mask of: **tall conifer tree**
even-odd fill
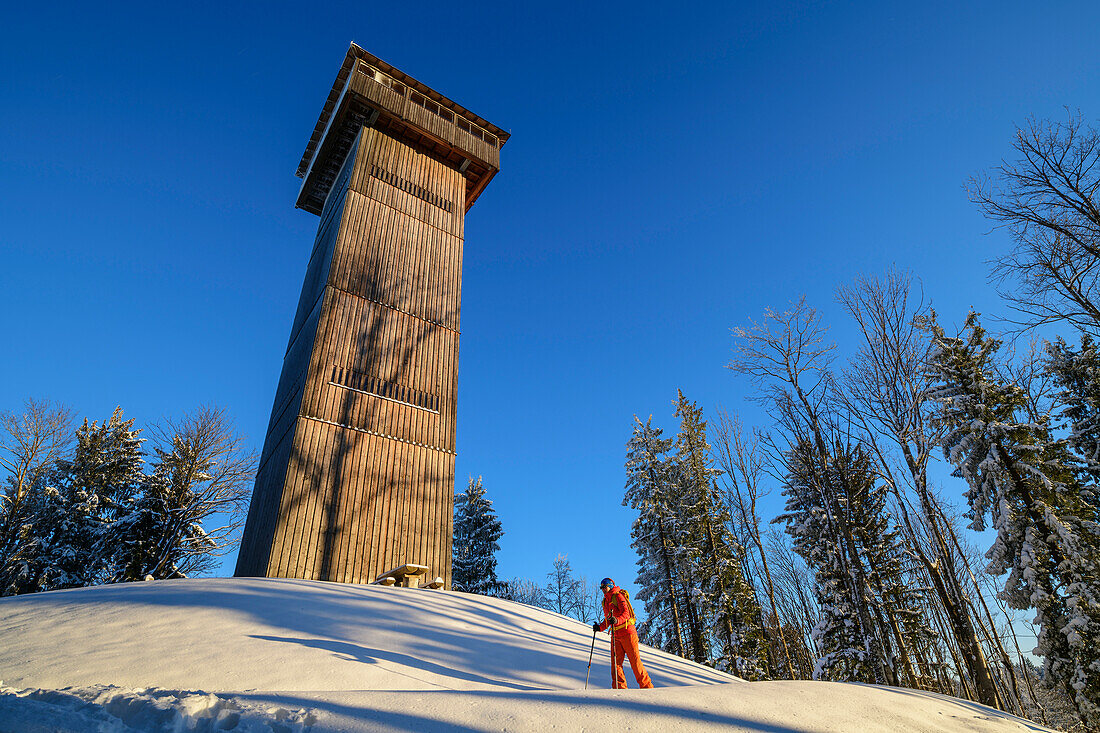
[[[836,529],[837,517],[831,516],[831,508],[822,499],[822,486],[829,484],[835,490],[835,476],[821,470],[814,446],[804,443],[795,447],[787,459],[789,469],[783,493],[786,498],[785,512],[774,521],[785,521],[787,533],[792,537],[794,548],[814,574],[814,591],[819,607],[819,618],[811,633],[820,650],[813,674],[813,678],[840,681],[883,682],[878,673],[876,648],[859,609],[864,597],[853,585],[854,579]]]
[[[72,458],[60,461],[52,482],[56,488],[46,494],[49,509],[40,517],[44,552],[42,561],[46,570],[43,585],[45,589],[74,587],[106,582],[109,578],[110,557],[114,550],[111,535],[111,525],[121,517],[138,494],[143,480],[143,440],[134,428],[134,419],[124,420],[122,408],[117,407],[110,418],[102,423],[86,420],[76,433],[76,446]]]
[[[698,613],[707,637],[713,637],[717,644],[715,665],[751,680],[768,676],[767,650],[764,637],[762,613],[751,585],[746,581],[735,542],[730,533],[731,519],[728,509],[719,496],[713,479],[721,471],[714,467],[714,459],[706,433],[707,423],[700,408],[678,391],[676,416],[682,421],[675,445],[675,461],[680,485],[681,543],[684,554],[693,561],[693,576],[699,579],[701,593]]]
[[[685,633],[686,604],[690,602],[683,594],[678,555],[671,539],[679,533],[673,468],[668,453],[674,440],[662,437],[663,430],[652,426],[652,417],[643,425],[636,416],[633,434],[627,445],[626,490],[623,503],[639,512],[632,528],[633,546],[638,554],[638,598],[645,602],[646,620],[640,624],[639,633],[647,643],[686,658],[689,654]]]
[[[1044,658],[1044,675],[1050,682],[1065,685],[1088,724],[1100,727],[1100,519],[1095,489],[1091,482],[1083,483],[1079,463],[1069,450],[1074,440],[1087,456],[1091,442],[1093,389],[1071,387],[1089,381],[1089,355],[1077,360],[1055,350],[1055,368],[1071,393],[1068,416],[1080,430],[1067,442],[1053,438],[1049,417],[1026,415],[1027,397],[1019,386],[998,380],[993,359],[1001,343],[985,334],[974,312],[967,317],[963,336],[950,338],[933,322],[934,348],[930,366],[937,380],[931,395],[942,404],[942,421],[948,431],[943,441],[945,455],[971,487],[965,494],[972,529],[985,530],[988,516],[997,534],[989,553],[989,573],[1010,574],[1000,595],[1012,609],[1034,608],[1039,629],[1036,653]]]
[[[452,585],[455,590],[487,595],[493,593],[499,586],[496,570],[496,553],[499,549],[498,541],[503,535],[501,523],[492,507],[492,502],[486,499],[481,476],[475,479],[471,477],[466,491],[455,498],[454,519]]]
[[[815,591],[821,614],[813,633],[822,650],[814,674],[815,678],[843,681],[902,683],[918,686],[926,670],[919,669],[918,656],[935,638],[923,615],[924,591],[909,587],[904,547],[887,507],[885,488],[877,483],[872,461],[859,445],[851,446],[837,439],[826,461],[819,461],[814,446],[805,443],[797,447],[788,461],[791,471],[786,480],[787,511],[777,519],[785,522],[796,549],[815,573]],[[823,494],[835,498],[831,503],[822,501]]]

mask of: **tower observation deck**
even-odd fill
[[[282,366],[235,573],[239,576],[289,577],[360,583],[372,581],[391,568],[408,563],[424,565],[450,585],[460,300],[464,215],[499,169],[500,150],[509,134],[352,43],[346,55],[296,172],[303,180],[296,206],[321,217]]]

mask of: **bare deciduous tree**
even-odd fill
[[[977,633],[977,625],[965,602],[966,596],[950,569],[954,564],[953,551],[945,539],[937,507],[928,485],[928,464],[941,436],[930,419],[933,405],[926,395],[931,380],[925,367],[931,338],[922,325],[931,312],[921,299],[912,300],[912,279],[906,274],[890,270],[883,279],[859,275],[852,284],[838,288],[836,297],[859,327],[863,340],[845,374],[847,412],[863,427],[867,443],[876,455],[881,475],[894,493],[908,544],[919,562],[949,623],[964,671],[973,681],[978,701],[996,707],[1000,702],[995,681]],[[908,513],[907,498],[902,495],[902,482],[917,496],[923,520],[916,529]],[[892,470],[892,457],[884,444],[900,455],[904,467],[898,475]],[[926,527],[930,547],[925,548],[918,527]]]
[[[7,472],[6,490],[0,490],[0,549],[11,541],[19,527],[22,507],[28,491],[41,476],[52,468],[57,460],[65,454],[73,439],[73,411],[66,406],[45,400],[27,399],[22,414],[7,412],[0,413],[0,468]]]
[[[574,617],[587,624],[597,620],[602,620],[603,615],[601,599],[603,594],[599,592],[598,584],[586,576],[581,574],[577,579],[574,589],[576,597],[574,604]]]
[[[548,581],[544,591],[544,596],[547,608],[563,615],[572,615],[576,612],[577,590],[578,580],[573,574],[572,568],[566,555],[560,554],[555,557],[552,571],[547,574]]]
[[[973,177],[967,185],[970,198],[988,218],[1010,231],[1014,244],[1011,251],[993,260],[992,279],[1001,285],[1001,294],[1019,314],[1018,324],[1025,328],[1062,321],[1095,334],[1100,332],[1100,212],[1095,197],[1100,185],[1100,132],[1085,124],[1079,112],[1062,122],[1031,120],[1017,132],[1013,147],[1019,157],[1013,161],[1003,161],[988,174]]]
[[[779,424],[797,433],[796,438],[810,440],[824,450],[827,443],[825,419],[832,396],[830,388],[832,380],[830,368],[834,356],[835,344],[825,342],[827,328],[822,324],[816,310],[807,304],[803,295],[787,311],[777,312],[768,307],[761,322],[752,322],[751,328],[734,327],[733,333],[738,342],[736,355],[727,366],[734,372],[748,376],[760,390],[759,398]]]
[[[788,647],[792,652],[798,672],[796,679],[811,679],[814,668],[814,662],[820,655],[820,649],[811,632],[817,621],[819,611],[813,592],[813,578],[810,570],[789,544],[783,534],[773,527],[765,533],[765,543],[775,571],[773,575],[780,626],[786,629],[798,629],[798,637],[794,640],[788,633]]]
[[[718,414],[718,423],[714,430],[714,449],[723,472],[720,478],[732,514],[738,524],[748,536],[759,560],[764,579],[764,586],[771,608],[771,617],[775,624],[774,632],[778,635],[782,652],[790,679],[797,679],[786,635],[783,631],[777,605],[775,588],[761,531],[761,522],[757,507],[758,500],[767,493],[761,493],[760,479],[764,473],[764,459],[757,435],[747,438],[742,422],[739,417],[720,410]]]
[[[835,345],[826,341],[827,330],[815,309],[807,305],[803,296],[784,312],[766,310],[764,320],[749,327],[732,329],[738,340],[736,356],[727,366],[735,372],[750,377],[760,390],[760,398],[781,429],[778,434],[786,445],[770,445],[771,457],[787,476],[800,471],[796,456],[804,456],[812,465],[807,478],[811,480],[830,540],[836,544],[835,561],[839,564],[847,602],[854,611],[855,635],[864,643],[864,657],[876,679],[894,683],[896,673],[886,659],[889,645],[869,606],[869,583],[860,558],[852,527],[846,520],[846,509],[828,476],[834,440],[845,443],[850,439],[850,430],[838,424],[839,401],[831,368]]]
[[[517,577],[506,581],[502,581],[495,593],[497,597],[541,608],[547,608],[547,603],[544,587],[533,580]]]
[[[149,573],[156,577],[185,575],[208,570],[216,558],[229,552],[239,540],[238,532],[244,520],[258,459],[222,408],[203,407],[179,420],[168,420],[151,430],[157,457],[154,466],[155,489],[164,498],[168,515],[157,542],[156,561]],[[207,520],[214,520],[218,526],[208,528],[202,527]]]

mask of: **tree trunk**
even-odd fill
[[[790,680],[796,679],[795,672],[785,633],[784,634],[775,599],[775,592],[772,578],[769,568],[758,526],[753,528],[753,539],[761,559],[762,568],[765,576],[767,593],[776,625],[776,630],[779,636]]]
[[[683,658],[687,657],[684,647],[681,624],[680,613],[677,600],[676,586],[673,575],[673,565],[670,558],[662,520],[658,520],[658,537],[661,547],[661,554],[668,594],[671,607],[677,654]]]
[[[928,492],[925,474],[914,458],[908,444],[902,443],[902,450],[933,539],[938,557],[937,561],[930,560],[921,546],[914,531],[902,498],[897,496],[903,520],[914,551],[931,581],[964,661],[967,671],[974,683],[978,702],[997,708],[1001,706],[993,675],[969,613],[964,604],[960,603],[961,594],[952,593],[944,576],[941,563],[950,563],[950,553],[941,531],[938,507]]]
[[[704,520],[713,576],[717,580],[718,599],[725,599],[726,592],[719,570],[716,543],[709,513],[710,509],[708,505],[705,510]],[[726,638],[726,649],[733,651],[734,649],[732,624],[724,604],[715,609],[721,616],[721,626]],[[736,652],[736,656],[740,656],[739,648]]]
[[[706,663],[706,650],[705,639],[695,603],[691,600],[691,589],[689,584],[685,589],[688,595],[688,599],[686,606],[687,619],[692,641],[692,659],[698,663]],[[687,582],[690,584],[690,577]]]

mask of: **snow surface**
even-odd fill
[[[204,579],[122,584],[0,599],[0,733],[51,731],[299,731],[571,730],[625,728],[632,730],[724,730],[778,733],[809,731],[1035,731],[1048,729],[973,703],[919,691],[813,682],[747,682],[645,646],[642,658],[659,690],[609,690],[608,636],[598,637],[589,690],[583,690],[592,635],[590,627],[555,613],[515,603],[463,593],[277,579]]]

